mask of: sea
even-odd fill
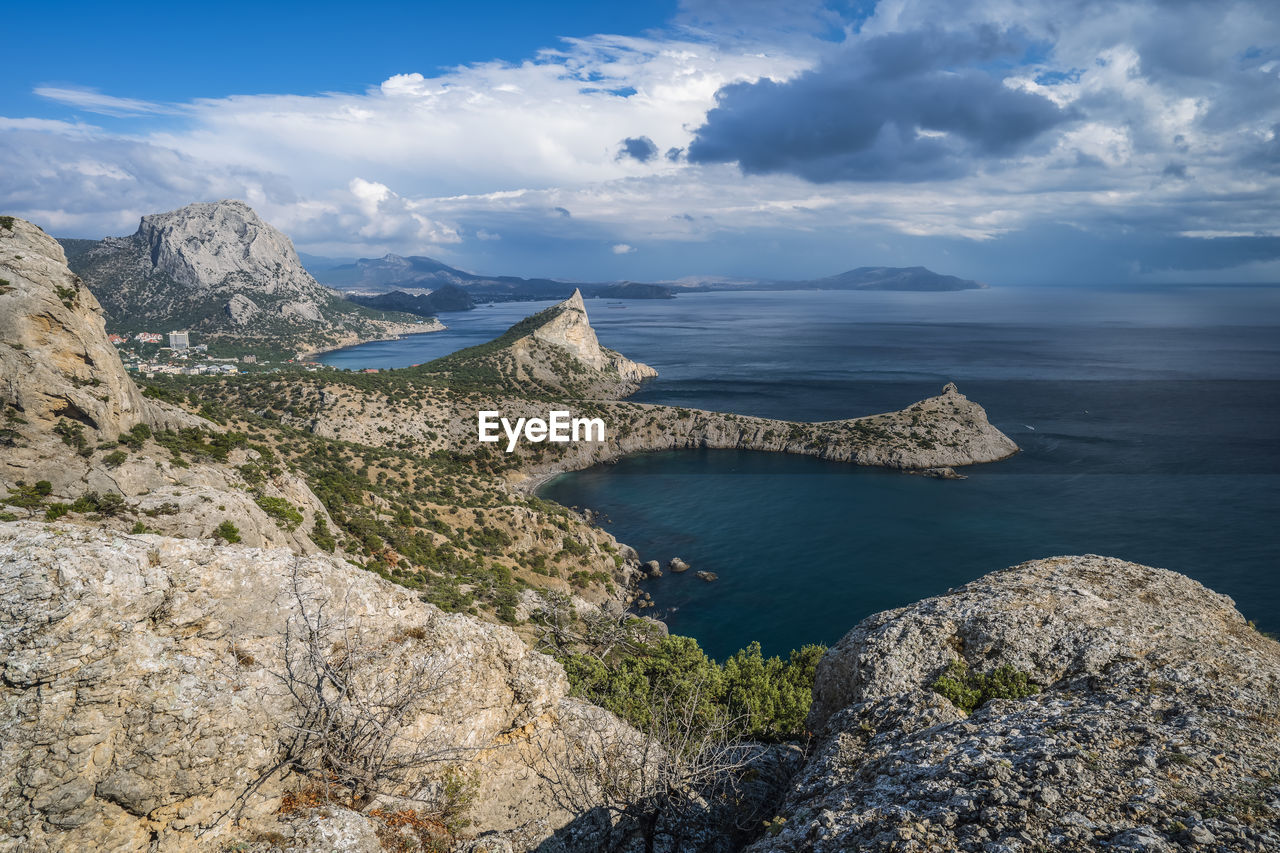
[[[830,420],[899,409],[954,381],[1022,451],[1010,460],[964,468],[965,480],[945,481],[797,456],[724,450],[658,451],[559,476],[539,488],[543,498],[601,513],[603,526],[647,560],[681,557],[695,570],[644,582],[670,631],[692,636],[718,660],[755,640],[774,655],[811,643],[832,644],[864,617],[954,588],[995,569],[1057,554],[1103,554],[1182,572],[1232,599],[1261,630],[1280,631],[1280,286],[1005,287],[942,293],[818,292],[684,293],[674,300],[588,300],[588,313],[602,343],[659,370],[633,400],[804,421]],[[448,331],[349,348],[322,357],[328,364],[351,368],[408,366],[484,341],[549,303],[504,303],[441,317]],[[712,583],[694,577],[699,569],[719,575]]]

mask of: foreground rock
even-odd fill
[[[402,733],[441,744],[440,760],[430,768],[433,779],[451,771],[476,785],[466,817],[485,829],[501,831],[519,850],[534,844],[573,817],[554,806],[538,768],[540,738],[553,729],[561,733],[619,725],[608,713],[566,699],[566,679],[558,663],[529,649],[512,631],[461,615],[447,615],[400,588],[329,557],[300,558],[285,550],[260,550],[152,536],[126,536],[21,522],[0,524],[0,642],[4,663],[0,700],[0,774],[10,781],[0,793],[0,848],[29,851],[226,849],[226,845],[270,837],[284,844],[297,833],[312,838],[366,837],[381,825],[365,815],[331,809],[337,822],[318,829],[309,812],[278,819],[282,795],[309,782],[279,766],[299,710],[282,681],[285,632],[303,643],[301,613],[322,614],[341,630],[331,638],[362,654],[368,670],[356,674],[373,682],[424,674]]]
[[[939,850],[991,851],[1082,850],[1162,851],[1189,850],[1266,851],[1280,849],[1280,645],[1251,628],[1226,598],[1179,574],[1100,556],[1043,559],[995,573],[940,597],[868,618],[831,649],[819,666],[810,723],[819,736],[817,749],[793,787],[772,835],[751,846],[752,851]],[[930,687],[959,660],[974,673],[1023,674],[1040,692],[1017,699],[993,698],[970,715]]]

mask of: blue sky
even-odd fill
[[[6,29],[34,37],[14,39],[5,50],[11,75],[0,93],[0,113],[60,118],[66,111],[33,91],[42,86],[92,87],[121,97],[173,102],[260,93],[364,92],[369,86],[409,69],[426,73],[481,60],[521,61],[564,37],[586,37],[602,32],[636,35],[665,23],[676,11],[676,1],[616,4],[592,2],[356,3],[349,2],[271,3],[235,1],[211,4],[181,3],[120,5],[105,3],[41,3],[6,9]]]
[[[1280,3],[1258,0],[1206,4],[1173,0],[884,0],[877,2],[675,0],[663,3],[317,4],[101,5],[53,3],[7,10],[6,80],[0,90],[0,207],[63,236],[129,234],[141,215],[228,196],[246,200],[305,251],[340,257],[425,253],[469,270],[572,278],[807,277],[872,264],[921,265],[998,284],[1280,280]]]

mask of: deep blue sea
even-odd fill
[[[646,584],[672,631],[695,636],[712,655],[722,658],[755,638],[776,655],[807,642],[831,643],[871,612],[906,604],[1022,560],[1061,554],[1102,553],[1184,572],[1232,598],[1264,630],[1280,628],[1280,287],[1172,287],[1122,289],[1007,288],[949,293],[722,293],[681,295],[677,300],[586,303],[601,342],[657,368],[660,374],[632,399],[799,420],[829,420],[900,408],[955,381],[1024,452],[1005,462],[967,468],[965,481],[939,481],[800,457],[733,451],[680,451],[644,455],[554,479],[539,491],[545,498],[604,512],[607,529],[651,560],[678,556],[720,576],[713,584],[671,573]],[[347,367],[406,366],[488,339],[543,304],[517,303],[442,317],[451,331],[332,353],[324,360]]]

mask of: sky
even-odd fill
[[[142,215],[221,198],[242,198],[307,253],[340,258],[419,254],[476,272],[576,279],[809,278],[867,265],[917,265],[1001,285],[1280,281],[1280,4],[1270,0],[984,0],[567,2],[379,3],[27,4],[6,11],[6,75],[0,86],[0,212],[30,219],[57,236],[97,238],[132,233]]]

